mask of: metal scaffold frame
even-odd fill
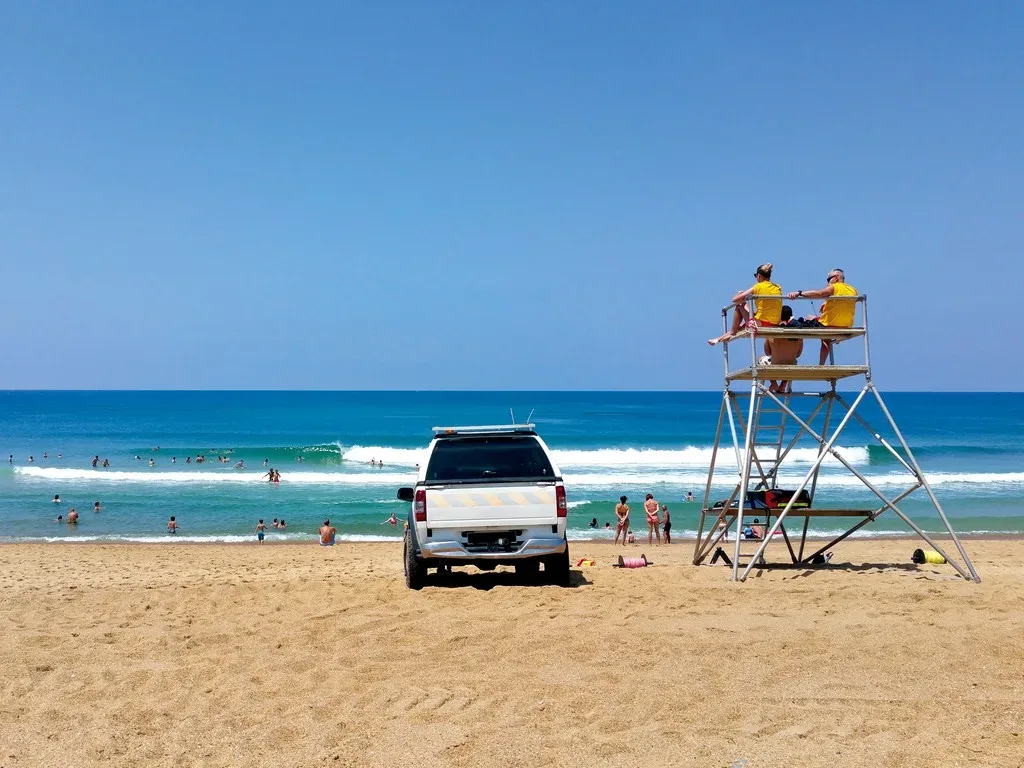
[[[938,553],[964,578],[977,582],[981,579],[907,442],[871,378],[866,295],[831,297],[829,301],[854,301],[860,306],[862,325],[848,328],[790,327],[747,327],[723,342],[725,374],[725,385],[701,512],[693,561],[697,566],[714,553],[723,554],[720,544],[735,522],[735,542],[732,560],[732,580],[745,581],[754,568],[764,564],[764,552],[777,534],[783,538],[793,565],[810,565],[826,551],[890,510]],[[854,421],[893,456],[908,476],[909,486],[890,498],[836,449],[837,440]],[[878,498],[875,506],[869,509],[836,509],[815,506],[821,465],[831,456]],[[770,365],[758,357],[758,342],[772,338],[820,340],[828,345],[828,365]],[[915,522],[898,505],[922,487],[961,557],[959,562]],[[817,454],[794,491],[778,489],[778,475],[798,442],[809,439],[817,442]],[[726,425],[731,439],[738,477],[730,497],[713,505],[712,492]],[[844,532],[805,556],[810,520],[815,517],[857,520]],[[862,337],[864,359],[861,365],[834,365],[834,344]],[[857,411],[869,397],[876,401],[902,454]],[[751,365],[737,370],[730,369],[729,344],[745,338],[750,339]],[[774,381],[801,381],[828,382],[826,391],[807,392],[777,391]],[[862,376],[864,383],[852,401],[837,390],[837,381]],[[766,518],[761,539],[744,539],[744,518]],[[796,549],[785,524],[791,518],[803,519]],[[808,415],[801,416],[794,408],[796,401],[818,399]],[[743,542],[759,544],[743,566]],[[733,391],[734,383],[750,381],[749,393]],[[722,309],[723,330],[728,331],[730,305]],[[745,417],[739,400],[749,396]],[[779,422],[763,423],[765,417],[779,417]],[[759,438],[767,433],[773,436],[770,442]],[[836,417],[840,422],[829,432]]]

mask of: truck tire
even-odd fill
[[[413,546],[410,533],[406,532],[404,539],[404,570],[406,587],[415,590],[421,589],[424,585],[426,574],[426,567],[416,555],[414,546]]]
[[[567,544],[563,553],[551,556],[545,560],[545,573],[547,582],[555,586],[566,587],[570,586],[570,562]]]

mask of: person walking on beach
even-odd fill
[[[321,546],[333,546],[335,542],[336,533],[336,528],[330,525],[330,519],[325,519],[323,524],[319,530],[319,542]]]
[[[653,494],[648,493],[645,498],[644,507],[648,527],[649,539],[649,544],[653,544],[656,536],[657,542],[656,546],[660,546],[661,542],[659,511],[659,503],[654,499]]]
[[[263,519],[259,519],[258,523],[255,530],[258,542],[261,546],[264,542],[266,526],[265,525]]]
[[[781,317],[782,301],[781,287],[771,281],[773,263],[765,263],[758,266],[755,272],[756,283],[750,288],[737,292],[733,297],[734,315],[730,330],[716,338],[708,339],[708,344],[712,346],[732,338],[745,326],[753,328],[778,325]],[[755,313],[752,319],[746,302],[751,296],[757,297],[755,303]],[[777,297],[778,299],[763,298],[762,297]]]
[[[613,544],[618,544],[619,535],[622,534],[623,544],[625,547],[627,533],[629,530],[629,517],[630,509],[627,503],[627,496],[624,495],[620,497],[620,503],[616,505],[615,512],[617,519],[615,538]]]
[[[169,533],[174,534],[176,533],[178,527],[175,516],[171,516],[167,525],[167,529]]]
[[[670,536],[671,527],[670,514],[667,505],[661,505],[664,538],[666,545],[671,544],[671,534]]]

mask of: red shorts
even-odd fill
[[[759,327],[777,327],[777,324],[773,323],[768,323],[762,320],[756,318],[752,318],[746,322],[746,328],[749,330],[755,330]]]

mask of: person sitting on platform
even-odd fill
[[[771,365],[796,365],[803,350],[803,340],[798,338],[770,338],[765,340],[766,353],[770,356]],[[791,391],[791,381],[775,381],[770,382],[769,391],[783,394]],[[788,326],[792,322],[793,314],[792,308],[788,305],[784,305],[782,309],[780,326]]]
[[[781,300],[782,292],[780,286],[770,281],[774,264],[765,263],[758,266],[755,272],[756,283],[752,287],[737,293],[732,299],[734,306],[734,314],[730,330],[717,338],[708,339],[708,344],[712,346],[730,339],[738,333],[744,326],[754,329],[766,326],[775,326],[780,322],[782,304]],[[755,302],[755,313],[752,319],[746,301],[752,296],[779,296],[779,300],[757,298]]]
[[[820,316],[803,318],[802,327],[849,328],[853,326],[857,303],[849,299],[840,301],[826,301],[822,304]],[[853,286],[845,282],[845,276],[842,269],[837,268],[829,271],[826,288],[792,292],[787,294],[788,299],[805,298],[822,298],[846,296],[856,296],[858,292]],[[821,343],[819,365],[825,365],[833,344],[832,339],[823,339]]]

